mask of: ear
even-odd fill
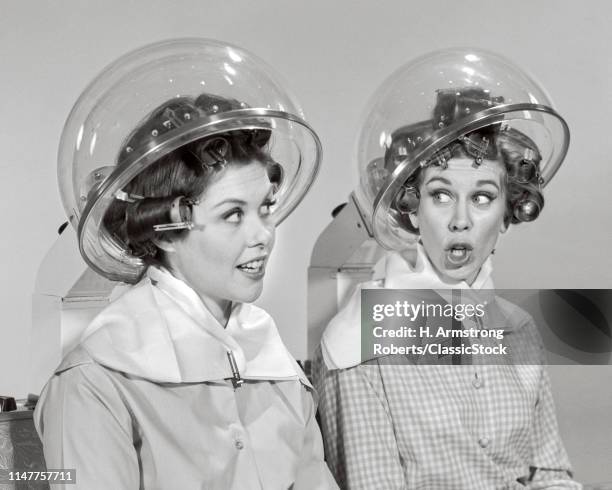
[[[504,233],[506,232],[508,228],[508,224],[507,224],[504,219],[500,227],[500,233]]]
[[[418,216],[416,212],[412,212],[409,214],[409,218],[412,225],[415,229],[418,229],[419,227],[419,223]]]
[[[153,238],[152,240],[155,245],[160,249],[167,253],[172,253],[176,252],[176,249],[173,241],[167,239],[161,238]]]

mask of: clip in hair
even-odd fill
[[[230,146],[228,140],[222,137],[213,137],[203,144],[201,151],[201,156],[196,155],[192,150],[188,149],[186,151],[187,154],[192,156],[204,169],[210,169],[227,164],[227,158],[229,155]]]
[[[396,196],[395,201],[395,206],[398,211],[403,214],[408,214],[415,211],[418,207],[420,196],[418,188],[412,185],[403,185],[400,189]]]
[[[458,140],[463,144],[465,150],[468,154],[474,158],[474,166],[479,167],[486,155],[489,147],[490,142],[489,137],[483,136],[480,142],[476,141],[468,135],[459,136]]]
[[[129,203],[133,203],[139,200],[140,200],[144,199],[144,196],[142,196],[134,194],[130,194],[122,190],[120,190],[115,193],[115,198],[122,201]]]
[[[515,179],[518,183],[525,184],[532,182],[535,178],[538,185],[541,184],[540,176],[537,165],[534,160],[528,159],[523,159],[520,163],[517,170],[516,174]]]
[[[203,164],[212,167],[219,165],[223,165],[227,163],[226,157],[228,156],[229,150],[229,143],[227,139],[222,137],[211,138],[205,145],[203,149],[204,155],[204,159]]]
[[[188,198],[184,196],[180,196],[173,200],[169,210],[169,214],[171,222],[169,223],[154,225],[153,227],[154,231],[158,232],[185,229],[191,230],[194,226],[192,219],[192,214],[191,207],[199,203],[198,199]]]
[[[156,225],[153,226],[154,231],[159,232],[177,230],[186,229],[191,230],[194,226],[192,222],[179,222],[177,223],[171,223]]]
[[[429,162],[434,165],[441,167],[443,169],[447,169],[448,165],[448,160],[452,159],[452,154],[451,150],[447,147],[440,150],[436,151],[431,158]]]

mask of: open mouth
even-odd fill
[[[454,268],[463,266],[469,262],[471,258],[473,248],[471,245],[458,243],[450,246],[446,251],[446,259],[447,265]]]
[[[265,264],[266,262],[265,257],[252,260],[239,265],[236,268],[251,277],[258,278],[264,275],[265,271]]]

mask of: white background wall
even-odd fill
[[[572,129],[572,141],[567,160],[546,193],[546,210],[535,223],[518,227],[505,236],[496,253],[496,279],[499,287],[611,288],[612,282],[611,179],[612,59],[610,54],[612,5],[604,1],[487,1],[325,0],[125,1],[0,1],[0,198],[3,206],[0,248],[2,283],[0,333],[0,393],[24,397],[29,359],[31,294],[38,265],[56,237],[56,229],[65,219],[56,184],[56,152],[62,125],[79,92],[102,67],[130,49],[165,38],[192,36],[218,38],[254,51],[282,73],[303,104],[310,122],[320,134],[325,152],[323,167],[310,195],[278,231],[277,246],[260,303],[273,314],[290,349],[299,358],[306,352],[306,271],[313,242],[329,220],[330,210],[347,196],[357,179],[352,155],[359,117],[368,96],[399,64],[430,50],[456,45],[481,46],[505,55],[531,71],[547,88]],[[612,428],[608,420],[612,402],[612,371],[598,368],[554,369],[553,378],[563,432],[579,475],[587,481],[612,480]]]

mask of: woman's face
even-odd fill
[[[505,232],[504,216],[506,208],[505,193],[505,179],[506,173],[502,163],[494,160],[484,160],[479,167],[475,167],[473,158],[451,158],[446,169],[436,166],[431,166],[425,169],[420,189],[420,200],[417,212],[413,217],[413,224],[419,228],[423,246],[430,260],[442,278],[447,282],[465,281],[469,284],[473,283],[482,265],[494,248],[500,232]]]
[[[273,204],[272,187],[263,164],[254,161],[248,164],[227,166],[208,186],[201,197],[199,204],[194,206],[192,219],[195,226],[182,238],[171,243],[174,252],[167,254],[173,272],[191,286],[200,296],[209,309],[218,317],[219,311],[223,312],[229,301],[251,302],[258,298],[262,292],[265,270],[269,255],[274,245],[275,226],[269,212]]]

